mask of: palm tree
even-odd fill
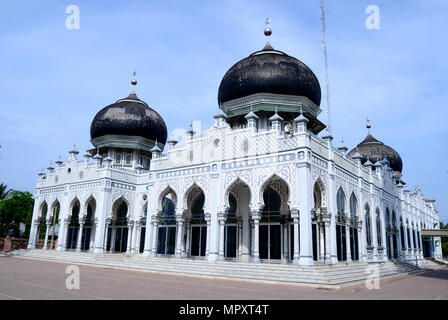
[[[11,189],[7,190],[7,185],[6,185],[2,183],[0,185],[0,200],[4,200],[8,195],[10,193]]]

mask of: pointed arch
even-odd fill
[[[349,202],[350,210],[350,214],[352,218],[356,218],[358,215],[358,201],[356,196],[354,192],[352,192],[350,198],[350,204]]]
[[[342,186],[340,186],[337,192],[336,198],[337,200],[337,212],[338,216],[342,216],[341,217],[346,215],[346,194],[344,191]]]
[[[325,186],[321,178],[322,177],[318,177],[314,183],[313,192],[314,198],[313,196],[314,204],[314,208],[317,209],[317,207],[321,207],[325,208],[327,207],[326,190]],[[319,195],[320,195],[319,200],[320,198],[320,206],[316,205],[316,196]]]
[[[266,206],[264,198],[264,193],[269,187],[273,190],[280,196],[281,200],[280,212],[284,213],[289,212],[290,192],[291,188],[285,180],[276,174],[272,174],[261,186],[259,191],[260,207],[260,211]]]
[[[91,205],[93,209],[94,213],[96,210],[97,202],[95,196],[91,194],[86,200],[84,203],[85,209],[86,207],[86,212],[87,214],[87,209],[89,205]]]
[[[250,204],[252,199],[252,196],[250,188],[248,184],[238,177],[227,187],[225,192],[223,201],[224,201],[224,211],[227,212],[231,206],[230,199],[230,194],[231,196],[232,194],[235,199],[237,204],[236,213],[240,215],[241,206],[239,205],[241,197],[242,189],[244,187],[248,189],[249,195],[249,199],[248,203]]]
[[[177,210],[178,202],[177,194],[174,190],[170,185],[167,185],[159,195],[158,197],[157,204],[157,213],[159,213],[163,210],[162,209],[163,204],[162,203],[164,198],[168,196],[174,203],[175,205],[175,207]]]
[[[127,209],[126,218],[129,218],[130,212],[130,204],[126,197],[122,196],[117,199],[114,202],[112,206],[112,218],[115,219],[117,218],[118,211],[123,203],[126,204]]]
[[[39,207],[39,213],[38,217],[42,219],[43,218],[45,218],[48,214],[48,205],[46,200],[45,200],[43,201],[42,201]]]
[[[193,183],[187,190],[184,195],[184,206],[183,211],[190,215],[191,215],[191,207],[193,203],[196,199],[202,195],[205,199],[205,193],[203,189],[197,184]],[[204,207],[205,205],[205,200],[203,205]]]

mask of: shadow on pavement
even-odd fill
[[[448,269],[441,269],[439,270],[434,270],[430,271],[417,275],[419,277],[433,278],[443,280],[448,280]]]

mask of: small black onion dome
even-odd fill
[[[309,67],[299,60],[280,51],[274,50],[270,46],[266,46],[263,50],[253,53],[248,57],[238,62],[229,69],[224,76],[221,82],[218,93],[218,104],[257,93],[268,93],[301,96],[305,96],[314,103],[319,106],[321,101],[321,88],[318,79]]]
[[[126,98],[119,100],[115,103],[108,106],[99,111],[94,118],[91,124],[90,134],[92,139],[109,134],[135,136],[143,137],[154,141],[156,140],[160,143],[165,144],[167,139],[167,127],[162,117],[133,93]]]
[[[383,142],[379,141],[370,134],[368,134],[366,138],[352,150],[348,154],[351,158],[357,152],[362,156],[361,163],[363,164],[369,159],[373,163],[380,161],[386,157],[390,164],[388,165],[395,171],[402,172],[403,167],[403,163],[401,158],[399,154],[391,147],[384,144]]]

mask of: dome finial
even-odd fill
[[[136,70],[134,70],[133,74],[133,78],[131,82],[131,83],[133,87],[132,93],[135,94],[135,86],[137,85],[136,74]]]
[[[367,117],[366,128],[368,129],[368,133],[370,136],[370,132],[371,126],[370,119],[368,118]]]
[[[263,50],[271,50],[273,49],[271,45],[270,44],[270,36],[272,35],[272,31],[270,27],[270,24],[271,20],[268,16],[265,21],[266,27],[264,31],[264,35],[266,36],[266,44]]]

